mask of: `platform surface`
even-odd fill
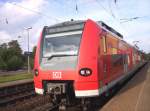
[[[150,63],[148,63],[138,72],[137,73],[121,90],[107,103],[99,110],[102,111],[150,111]]]

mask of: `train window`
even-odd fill
[[[105,54],[107,51],[106,40],[106,36],[103,36],[102,38],[103,46],[103,50]]]
[[[76,55],[78,54],[78,50],[80,42],[81,36],[81,32],[77,33],[73,33],[67,32],[69,33],[60,34],[46,35],[45,40],[44,38],[43,51],[43,57],[48,57],[56,55],[58,56],[69,55]]]
[[[111,57],[111,64],[110,68],[111,66],[110,71],[111,75],[113,75],[117,74],[122,73],[123,69],[123,64],[124,66],[123,62],[124,63],[123,55],[121,54],[112,54]]]
[[[112,56],[111,54],[112,60],[112,65],[115,66],[122,65],[123,63],[123,56],[120,54],[113,54]]]

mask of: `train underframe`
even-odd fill
[[[45,95],[46,93],[50,95],[51,97],[51,101],[55,106],[55,104],[59,104],[59,110],[66,110],[66,108],[68,105],[75,104],[73,103],[74,101],[72,100],[75,100],[75,96],[73,86],[73,81],[43,81],[44,89],[45,93],[44,91]]]
[[[87,111],[91,100],[89,99],[91,98],[77,98],[76,99],[74,90],[73,85],[73,81],[43,81],[44,91],[45,94],[49,94],[51,97],[51,101],[53,104],[54,105],[59,104],[59,110],[61,111],[65,111],[68,106],[70,106],[80,104],[80,106],[83,111]]]

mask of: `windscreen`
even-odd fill
[[[43,57],[50,58],[48,57],[61,55],[64,56],[71,55],[69,56],[73,55],[77,55],[78,53],[79,46],[81,37],[81,31],[76,31],[78,32],[69,32],[57,34],[47,35],[45,37],[43,47]]]
[[[41,66],[43,69],[50,70],[61,70],[74,69],[76,68],[78,53],[80,45],[81,35],[82,35],[82,31],[68,31],[70,32],[66,32],[46,35],[45,36],[43,40],[42,55],[41,62]]]

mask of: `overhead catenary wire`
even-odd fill
[[[105,8],[105,7],[101,4],[102,3],[97,0],[95,0],[97,3],[103,10],[114,18],[114,15]]]
[[[117,4],[117,0],[114,0],[114,3]]]
[[[77,14],[78,12],[78,7],[77,0],[75,0],[75,7]]]
[[[118,17],[113,16],[113,14],[106,9],[98,0],[95,0],[100,7],[113,19],[116,23],[117,24],[118,24],[121,29],[125,31],[123,27],[120,22],[117,21],[120,21],[116,18]],[[112,10],[112,9],[111,8],[111,10]]]
[[[8,23],[8,19],[6,17],[5,21],[7,25]]]
[[[108,4],[111,15],[115,18],[115,16],[112,10],[111,5],[111,1],[108,1]]]
[[[55,17],[50,16],[42,12],[37,11],[33,9],[25,7],[21,5],[14,3],[12,3],[10,4],[24,9],[37,14],[41,16],[42,16],[46,17],[50,19],[50,18],[56,21],[61,21],[61,20]]]
[[[81,14],[81,10],[79,13],[79,5],[77,0],[75,0],[76,10],[77,13],[85,17],[86,18],[87,18],[86,15],[85,16],[82,12]]]
[[[119,21],[120,21],[120,17],[119,19],[120,16],[122,15],[118,14],[118,9],[117,11],[116,9],[115,14],[113,18],[119,26],[124,32],[127,32],[125,27],[123,26],[122,25]],[[111,12],[113,15],[112,6],[113,5],[112,3],[111,5],[109,0],[106,0],[109,2],[108,5]],[[116,8],[116,4],[117,0],[114,0],[115,4],[115,6]],[[119,16],[119,17],[118,17],[118,16]]]
[[[7,18],[0,19],[0,22],[7,24],[9,24],[8,18],[6,17]]]
[[[119,19],[122,21],[119,23],[123,23],[135,20],[140,19],[147,17],[150,17],[148,16],[135,16],[137,17],[125,18]]]

